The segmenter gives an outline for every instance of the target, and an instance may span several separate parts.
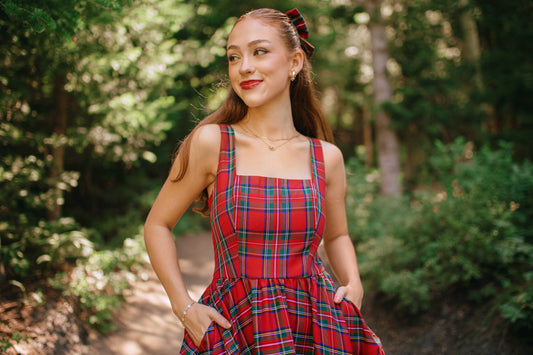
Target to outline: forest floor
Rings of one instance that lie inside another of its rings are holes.
[[[48,291],[46,304],[33,309],[5,299],[0,294],[0,332],[9,335],[19,332],[22,338],[4,353],[8,355],[19,354],[23,355],[44,354],[93,354],[126,355],[177,354],[183,337],[183,329],[179,321],[170,310],[170,305],[162,287],[151,268],[147,267],[146,272],[126,295],[126,302],[120,310],[116,312],[115,321],[117,328],[114,332],[104,335],[87,328],[79,319],[71,304],[53,291]],[[391,310],[391,306],[374,295],[365,295],[362,312],[368,325],[381,337],[387,355],[420,354],[533,354],[531,339],[510,334],[509,330],[500,326],[496,317],[486,322],[486,310],[471,307],[467,303],[454,300],[444,300],[439,307],[417,317],[402,316]],[[210,234],[204,233],[179,237],[176,242],[180,259],[180,265],[186,282],[193,297],[198,298],[210,281],[214,266]]]

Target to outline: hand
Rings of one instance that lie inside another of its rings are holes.
[[[343,298],[346,298],[354,303],[360,311],[362,305],[363,293],[364,293],[362,284],[359,282],[354,285],[340,286],[337,290],[334,298],[334,302],[338,304],[338,303],[342,302]]]
[[[194,303],[187,313],[184,323],[184,326],[195,345],[199,346],[207,330],[213,321],[222,327],[226,329],[231,328],[231,323],[214,308],[200,303]]]

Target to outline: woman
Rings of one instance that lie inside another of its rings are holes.
[[[259,9],[243,15],[234,26],[226,43],[231,89],[222,107],[199,124],[181,146],[169,175],[150,212],[145,225],[145,241],[152,264],[168,295],[174,312],[186,329],[181,354],[207,353],[212,354],[383,354],[379,340],[366,326],[359,312],[363,295],[354,249],[348,234],[344,204],[345,176],[342,154],[332,143],[332,135],[313,92],[308,59],[314,49],[308,42],[305,21],[295,8],[286,14],[270,9]],[[210,212],[215,255],[215,273],[212,282],[197,303],[190,297],[180,272],[171,230],[188,207],[201,194]],[[332,269],[341,285],[336,291],[317,254],[317,248],[322,239]]]

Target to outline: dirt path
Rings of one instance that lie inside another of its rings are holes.
[[[126,296],[126,303],[118,314],[116,321],[119,329],[104,339],[96,340],[92,347],[100,354],[131,355],[176,354],[180,348],[183,335],[183,326],[170,310],[170,304],[166,295],[153,270],[148,268],[145,275],[146,281],[137,283],[130,294]],[[211,279],[214,267],[211,237],[207,232],[202,234],[188,235],[177,238],[176,244],[180,260],[180,266],[186,283],[193,298],[198,299]]]

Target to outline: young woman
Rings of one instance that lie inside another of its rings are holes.
[[[258,9],[243,15],[234,25],[227,42],[227,56],[231,85],[228,96],[222,107],[201,122],[180,147],[170,173],[150,212],[145,225],[145,241],[152,264],[168,295],[174,312],[186,329],[181,354],[383,354],[380,341],[365,324],[359,311],[363,294],[354,248],[348,234],[344,203],[345,175],[342,154],[332,143],[332,135],[313,91],[308,60],[314,48],[307,42],[307,28],[298,10],[294,9],[285,14],[272,9]],[[215,255],[215,271],[212,283],[197,302],[190,297],[180,272],[176,249],[171,231],[188,207],[201,194],[210,214]],[[331,266],[341,286],[336,291],[316,252],[322,240]]]

